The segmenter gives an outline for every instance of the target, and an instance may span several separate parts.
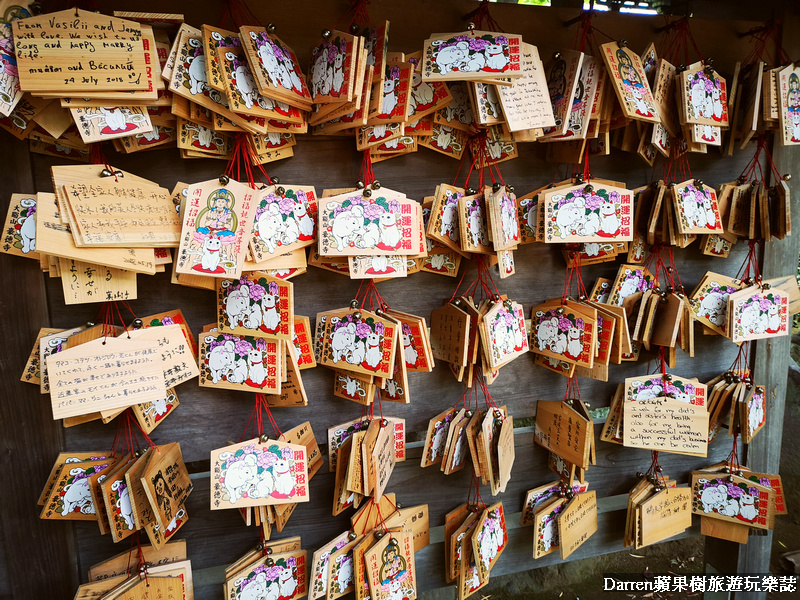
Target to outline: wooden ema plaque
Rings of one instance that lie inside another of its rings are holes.
[[[593,435],[593,423],[587,420],[565,402],[538,402],[534,438],[536,443],[557,454],[569,462],[584,469],[588,467],[590,446]]]
[[[40,16],[14,21],[12,25],[21,89],[31,92],[55,92],[69,86],[70,92],[127,91],[147,89],[146,66],[141,27],[133,22],[94,13],[70,9]]]
[[[581,545],[597,531],[597,500],[595,491],[592,491],[576,495],[564,508],[558,518],[558,526],[560,545],[561,559],[565,560]]]
[[[686,529],[691,526],[691,507],[692,503],[691,492],[690,488],[673,488],[667,487],[639,505],[637,511],[639,522],[637,548],[656,543],[682,533]]]

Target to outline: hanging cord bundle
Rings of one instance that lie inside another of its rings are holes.
[[[92,164],[101,164],[105,167],[101,172],[101,177],[109,177],[114,176],[116,182],[123,176],[122,171],[114,171],[108,162],[107,158],[102,148],[102,142],[96,142],[89,145],[89,156]]]
[[[569,250],[570,254],[570,260],[565,273],[564,281],[562,286],[561,303],[562,308],[570,298],[577,298],[583,300],[589,297],[582,278],[582,269],[580,253],[577,247],[573,247]],[[575,292],[573,295],[573,285]]]
[[[765,135],[761,134],[756,137],[757,142],[757,146],[753,156],[743,169],[738,179],[739,182],[743,184],[748,182],[757,183],[761,182],[765,185],[769,184],[770,177],[774,181],[785,179],[778,170],[772,158],[769,148],[770,143]],[[763,156],[763,161],[758,161]],[[763,168],[761,162],[765,163]],[[764,172],[766,169],[766,178]],[[767,163],[769,167],[767,170]]]
[[[241,442],[252,437],[258,437],[261,443],[265,443],[269,439],[264,432],[264,416],[266,415],[267,420],[271,426],[273,434],[273,439],[278,439],[282,434],[271,412],[266,396],[260,393],[255,393],[255,404],[239,441]]]
[[[481,0],[478,8],[464,15],[463,20],[474,25],[478,30],[486,30],[496,32],[505,32],[491,15],[489,8],[489,0]]]
[[[736,278],[742,281],[748,285],[762,285],[762,279],[759,267],[758,254],[758,240],[749,240],[748,244],[749,246],[748,253],[737,274]]]
[[[277,178],[270,178],[259,161],[256,153],[249,141],[247,133],[236,133],[233,148],[224,173],[220,178],[220,182],[225,186],[230,178],[244,182],[252,188],[258,190],[257,186],[264,187],[278,184]]]
[[[368,9],[371,0],[352,0],[346,12],[335,24],[334,29],[340,29],[340,26],[347,22],[345,29],[355,35],[361,27],[370,23],[370,19]]]
[[[358,187],[361,188],[372,185],[376,183],[371,156],[371,149],[368,148],[363,151],[362,161],[359,174]]]
[[[685,295],[685,289],[682,283],[675,261],[673,248],[669,246],[657,244],[651,247],[649,255],[645,260],[644,265],[654,276],[654,287],[658,288],[660,285],[662,272],[663,273],[664,283],[668,286],[665,293],[670,293],[677,292]],[[666,260],[662,253],[666,255]]]
[[[255,15],[244,0],[225,0],[222,14],[219,21],[219,27],[237,32],[241,26],[261,26],[260,20]]]
[[[115,329],[117,320],[127,336],[130,340],[130,334],[119,307],[120,301],[109,301],[101,303],[97,310],[95,321],[102,324],[103,344],[105,344],[108,337],[115,337]],[[133,329],[141,328],[142,324],[141,320],[137,318],[130,305],[125,301],[121,301],[122,304],[133,317]]]
[[[693,50],[698,62],[703,60],[699,47],[692,33],[689,17],[683,17],[670,22],[665,19],[666,24],[657,31],[664,33],[659,41],[657,48],[657,54],[672,64],[683,63],[684,68],[690,64],[690,50]]]
[[[776,66],[783,64],[788,64],[792,62],[782,45],[782,21],[778,20],[770,19],[761,26],[752,29],[739,35],[740,38],[749,38],[749,43],[754,45],[745,60],[743,64],[751,64],[763,60],[769,64]],[[772,46],[772,52],[770,52],[769,46]]]

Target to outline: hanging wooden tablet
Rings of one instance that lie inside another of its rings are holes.
[[[262,272],[252,272],[240,277],[238,281],[225,279],[218,282],[217,293],[218,324],[219,331],[257,336],[269,336],[288,341],[293,337],[294,304],[293,284],[267,275]]]
[[[395,324],[372,313],[362,310],[340,310],[326,313],[328,318],[321,333],[322,337],[322,347],[317,359],[319,364],[353,372],[390,378],[394,368],[398,332]],[[317,319],[319,328],[320,319],[318,314]]]
[[[693,502],[692,513],[738,524],[744,524],[759,529],[767,529],[772,513],[771,497],[774,492],[769,488],[741,477],[719,475],[715,477],[702,472],[692,472],[691,486]]]
[[[705,233],[722,233],[722,227],[717,200],[716,192],[698,180],[689,180],[672,186],[672,191],[677,219],[677,229],[682,234]]]
[[[782,145],[793,145],[800,144],[800,68],[792,64],[779,71],[778,76],[778,98]]]
[[[434,122],[430,136],[426,136],[420,137],[418,144],[426,147],[455,159],[460,160],[466,149],[469,140],[466,132],[447,124],[442,124]]]
[[[729,127],[728,112],[727,88],[725,79],[710,67],[700,62],[690,66],[679,75],[680,94],[683,104],[681,108],[684,123],[706,125],[720,127]]]
[[[785,292],[777,288],[768,288],[768,284],[763,289],[756,286],[746,288],[732,294],[728,298],[728,314],[731,340],[735,343],[750,340],[781,336],[790,334],[789,319],[789,298]]]
[[[497,251],[515,248],[520,240],[520,225],[517,219],[516,199],[513,193],[509,191],[507,187],[503,186],[497,191],[487,185],[484,189],[484,197],[485,205],[491,216],[490,224],[494,249]]]
[[[255,262],[260,262],[284,253],[313,244],[316,236],[317,200],[314,188],[310,186],[298,186],[285,185],[267,189],[271,191],[263,193],[255,211],[255,224],[253,237],[249,243]]]
[[[98,90],[112,90],[116,91],[145,89],[148,83],[142,75],[146,70],[141,28],[134,22],[84,11],[78,13],[71,9],[12,22],[16,57],[21,89],[25,91],[54,92],[68,86],[72,92],[90,92]],[[44,41],[42,33],[46,33],[48,42]],[[89,52],[92,60],[86,59]]]
[[[747,392],[740,404],[741,408],[740,417],[742,440],[745,443],[750,443],[755,436],[762,429],[766,422],[766,415],[767,411],[765,389],[763,386],[753,386]]]
[[[573,408],[564,402],[549,401],[539,403],[537,407],[536,424],[534,435],[534,442],[562,457],[566,460],[583,468],[588,468],[590,447],[593,436],[593,423],[588,421]]]
[[[600,46],[603,58],[610,77],[611,84],[615,92],[624,116],[629,119],[658,123],[661,119],[646,78],[640,57],[629,48],[619,42],[613,41]]]
[[[420,466],[424,468],[432,465],[441,463],[444,457],[449,429],[458,412],[455,408],[451,408],[446,410],[430,420],[427,431],[424,447],[424,451],[421,458]]]
[[[459,563],[457,595],[458,600],[464,600],[488,584],[488,580],[481,582],[478,572],[478,567],[474,556],[472,550],[471,538],[474,533],[474,525],[475,521],[473,521],[469,530],[464,533],[461,543],[460,552],[456,557]]]
[[[451,303],[447,303],[443,306],[432,311],[431,316],[430,338],[431,350],[434,357],[443,361],[466,366],[467,362],[467,352],[469,344],[469,334],[471,322],[470,315],[459,307]]]
[[[627,189],[596,183],[549,190],[541,193],[546,222],[545,243],[575,242],[603,242],[609,239],[628,241],[632,240],[633,194]]]
[[[375,384],[373,380],[373,376],[335,369],[333,394],[338,397],[342,397],[367,406],[373,402],[376,388]]]
[[[743,284],[738,280],[708,271],[693,292],[688,296],[696,319],[712,330],[727,337],[728,333],[728,299],[730,295],[740,290]]]
[[[547,555],[558,549],[560,545],[558,535],[557,519],[566,504],[567,500],[553,494],[542,500],[530,517],[531,521],[534,526],[533,545],[533,558],[537,559]]]
[[[617,275],[611,288],[611,292],[607,303],[612,306],[622,306],[628,298],[635,297],[636,294],[650,289],[655,285],[653,276],[646,267],[638,265],[621,265]]]
[[[324,104],[351,101],[354,93],[355,69],[358,42],[354,36],[340,31],[333,31],[331,35],[311,50],[311,61],[309,70],[308,87],[313,102]]]
[[[256,193],[246,185],[228,179],[224,185],[218,181],[213,180],[189,186],[180,245],[175,263],[177,273],[201,275],[216,277],[239,277],[243,267],[247,246],[252,228],[257,199]]]
[[[499,76],[513,78],[522,77],[520,63],[520,50],[521,36],[473,30],[458,34],[446,34],[426,39],[423,51],[423,80],[428,81],[492,79]]]
[[[36,251],[36,221],[37,199],[36,195],[18,194],[12,194],[10,199],[4,227],[4,241],[0,247],[0,251],[9,254],[31,258],[38,260],[40,255]]]
[[[467,82],[457,81],[453,81],[446,84],[452,97],[451,104],[442,109],[438,110],[434,113],[434,125],[446,126],[449,132],[456,130],[466,132],[470,131],[474,122],[474,115],[471,106],[469,89]]]
[[[418,253],[415,245],[420,237],[421,224],[418,219],[415,204],[400,193],[382,188],[378,190],[365,190],[371,193],[366,195],[360,191],[322,199],[319,210],[319,253],[324,256],[386,255],[390,254],[413,255]]]
[[[406,531],[386,534],[370,548],[364,555],[371,598],[378,600],[385,600],[395,597],[413,600],[417,597],[416,587],[417,585],[412,534]]]
[[[639,521],[639,537],[636,546],[638,548],[659,542],[684,532],[691,524],[691,490],[684,488],[667,487],[638,505],[636,509]]]
[[[450,248],[460,251],[460,222],[459,201],[464,195],[464,189],[444,184],[437,186],[437,191],[430,212],[430,216],[426,229],[428,237]]]
[[[353,566],[353,549],[361,540],[356,538],[341,548],[331,552],[328,561],[328,573],[327,577],[328,585],[326,596],[327,600],[334,600],[354,590],[355,580]]]
[[[484,509],[481,515],[477,520],[472,538],[472,548],[477,568],[477,572],[481,581],[487,581],[491,570],[506,547],[508,540],[505,518],[502,502],[498,502]]]
[[[357,420],[347,422],[328,429],[328,455],[329,471],[335,472],[338,459],[338,449],[345,441],[355,433],[366,430],[370,421],[366,419],[355,419]]]
[[[326,595],[328,588],[328,565],[331,553],[342,548],[347,545],[350,540],[348,539],[349,532],[345,531],[334,539],[323,546],[314,553],[312,559],[309,572],[309,600],[316,600]]]
[[[596,328],[596,310],[583,308],[575,303],[562,307],[560,300],[552,300],[531,308],[531,331],[530,348],[532,352],[556,359],[574,363],[587,368],[593,368],[597,335]]]
[[[311,105],[311,97],[301,68],[294,51],[279,38],[262,27],[242,26],[239,31],[244,49],[260,93],[265,96],[280,99],[294,106],[307,107]]]
[[[595,490],[575,495],[565,506],[557,518],[561,559],[565,560],[590,537],[597,531],[597,502]]]
[[[548,99],[548,86],[543,65],[536,46],[520,42],[521,55],[520,60],[522,76],[515,81],[513,86],[509,87],[503,86],[498,87],[499,98],[509,130],[515,132],[554,126],[553,106]]]
[[[255,439],[212,451],[212,479],[211,510],[303,502],[309,501],[308,486],[308,472],[305,446],[270,440],[264,442]]]
[[[521,304],[509,301],[498,301],[484,314],[480,326],[481,341],[486,353],[491,368],[496,368],[529,351],[526,332],[524,315]]]
[[[109,468],[113,461],[108,458],[99,458],[95,460],[82,461],[78,463],[64,463],[54,481],[49,495],[44,501],[40,519],[96,520],[97,516],[95,507],[91,496],[89,485],[89,478],[93,475]]]
[[[259,391],[270,394],[281,393],[281,378],[282,346],[280,340],[276,339],[228,334],[214,332],[201,338],[200,349],[200,386],[205,387],[215,387],[243,391]]]
[[[625,384],[624,412],[625,416],[624,445],[630,447],[638,447],[699,456],[706,456],[709,417],[706,406],[706,385],[667,374],[668,379],[661,375],[639,378],[627,378]]]

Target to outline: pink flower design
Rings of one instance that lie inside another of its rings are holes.
[[[358,338],[365,339],[372,331],[370,327],[367,323],[361,322],[356,325],[356,335]]]
[[[378,219],[383,211],[380,205],[372,203],[373,204],[367,204],[364,208],[364,216],[365,220],[374,221]]]
[[[255,285],[250,286],[249,292],[249,296],[251,300],[253,300],[257,302],[261,300],[265,293],[264,287],[258,284],[253,284]]]
[[[270,294],[275,295],[277,296],[279,291],[278,284],[273,281],[268,284],[268,287]]]
[[[284,215],[289,215],[293,213],[294,207],[294,200],[289,197],[284,197],[279,200],[278,204],[280,212]]]
[[[236,355],[242,356],[246,356],[252,348],[252,346],[249,341],[244,340],[240,340],[235,343],[234,351]]]

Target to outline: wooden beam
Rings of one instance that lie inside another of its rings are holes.
[[[3,254],[0,258],[0,290],[6,290],[5,310],[0,321],[0,338],[4,341],[3,356],[0,362],[0,378],[6,385],[0,386],[0,480],[5,491],[0,516],[11,597],[23,598],[72,597],[77,586],[77,568],[74,530],[71,524],[40,520],[37,500],[55,459],[63,447],[63,430],[59,422],[53,421],[47,398],[41,395],[37,386],[18,383],[38,330],[49,325],[49,317],[43,275],[37,262]],[[4,167],[4,191],[0,204],[0,213],[5,216],[11,192],[35,192],[28,144],[5,136],[0,149],[0,162]],[[9,294],[17,297],[16,301],[8,301]]]

